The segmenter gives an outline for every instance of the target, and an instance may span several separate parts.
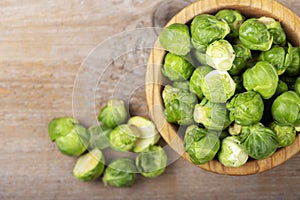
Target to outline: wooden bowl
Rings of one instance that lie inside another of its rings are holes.
[[[300,46],[300,20],[298,16],[290,10],[278,2],[271,0],[199,0],[183,9],[170,20],[166,27],[174,23],[181,23],[185,24],[190,22],[194,17],[200,14],[207,13],[213,14],[222,9],[238,9],[247,17],[257,17],[266,16],[274,18],[280,21],[287,34],[288,41],[296,46]],[[161,95],[165,78],[162,75],[161,70],[166,52],[161,46],[157,39],[149,58],[146,75],[146,94],[149,113],[165,141],[179,154],[185,159],[191,162],[188,154],[184,151],[183,140],[183,136],[180,130],[178,130],[178,126],[168,123],[165,118],[163,112],[164,108]],[[205,164],[197,166],[208,171],[220,174],[237,175],[246,175],[258,173],[271,169],[283,163],[300,151],[300,134],[298,134],[294,143],[287,147],[279,149],[271,157],[260,160],[251,160],[241,167],[236,168],[226,167],[216,160],[213,160]]]

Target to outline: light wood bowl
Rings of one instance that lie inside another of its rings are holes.
[[[196,16],[200,14],[207,13],[213,14],[222,9],[238,9],[247,17],[256,17],[267,16],[272,17],[280,21],[287,34],[288,39],[293,45],[298,46],[300,45],[300,20],[298,16],[290,10],[278,2],[271,0],[201,0],[193,3],[182,10],[172,18],[166,27],[174,23],[181,23],[185,24],[191,21]],[[150,115],[164,139],[177,153],[190,162],[189,155],[184,151],[182,131],[178,130],[178,126],[168,123],[165,118],[163,112],[164,108],[161,95],[165,79],[162,75],[161,70],[166,52],[161,46],[157,39],[149,58],[146,75],[146,96]],[[292,145],[285,148],[278,149],[275,154],[268,158],[260,160],[251,160],[241,167],[235,168],[226,167],[216,160],[213,160],[205,164],[197,166],[208,171],[220,174],[235,175],[248,175],[262,172],[273,168],[283,163],[300,151],[300,134],[298,134],[296,140]]]

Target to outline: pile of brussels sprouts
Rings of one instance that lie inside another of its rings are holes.
[[[272,155],[278,148],[285,147],[292,144],[300,127],[300,52],[299,47],[293,47],[287,40],[286,34],[279,22],[270,17],[248,18],[242,15],[240,11],[224,9],[214,15],[204,14],[196,16],[189,25],[176,23],[165,28],[161,33],[159,39],[162,46],[167,52],[164,61],[162,72],[170,81],[163,89],[162,96],[165,108],[164,113],[168,122],[180,125],[187,126],[184,139],[184,147],[190,158],[194,164],[203,164],[213,159],[218,159],[225,167],[239,167],[246,163],[248,159],[263,159]]]
[[[122,187],[131,186],[134,182],[136,178],[136,173],[139,173],[146,177],[152,178],[161,175],[165,170],[167,163],[167,156],[162,147],[156,145],[160,137],[153,123],[149,120],[143,117],[137,116],[132,117],[125,123],[128,117],[125,105],[122,100],[110,100],[105,107],[101,108],[98,118],[102,124],[99,126],[93,126],[87,129],[78,123],[79,121],[71,117],[54,118],[49,124],[48,128],[51,141],[55,141],[59,150],[64,154],[70,156],[80,156],[77,161],[73,171],[74,177],[80,180],[85,181],[95,180],[103,174],[102,180],[105,185],[109,185],[117,187]],[[119,158],[113,161],[106,167],[105,158],[102,151],[111,150],[119,152],[132,152],[136,153],[135,162],[133,159],[125,157]]]

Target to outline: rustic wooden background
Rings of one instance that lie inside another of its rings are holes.
[[[119,188],[106,187],[98,180],[93,182],[85,183],[75,180],[72,176],[72,170],[76,159],[64,156],[57,150],[55,144],[50,142],[47,133],[47,124],[53,117],[75,115],[86,125],[94,124],[97,111],[112,96],[126,97],[130,103],[129,109],[131,114],[147,116],[147,110],[143,85],[144,75],[149,49],[145,48],[132,50],[131,44],[146,48],[155,36],[155,32],[135,37],[131,30],[144,27],[163,26],[170,17],[193,0],[50,0],[1,0],[0,5],[0,128],[0,199],[131,199],[300,199],[300,154],[275,169],[260,174],[243,177],[225,176],[206,172],[180,159],[170,165],[161,177],[153,179],[147,179],[139,176],[134,186],[130,188]],[[300,0],[279,0],[284,4],[300,16]],[[92,66],[95,71],[90,79],[79,78],[85,73],[85,69]],[[120,34],[115,37],[121,40],[128,37],[125,43],[120,43],[112,37],[116,34]],[[115,52],[122,52],[123,49],[131,51],[118,56]],[[111,39],[105,42],[90,53],[100,42]],[[108,64],[100,63],[109,57]],[[99,78],[99,80],[93,82],[93,77]],[[145,37],[150,39],[144,41]]]

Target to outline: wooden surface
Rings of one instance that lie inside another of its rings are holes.
[[[104,75],[97,87],[86,85],[82,86],[74,84],[76,76],[80,69],[81,64],[98,43],[118,33],[139,28],[153,26],[163,26],[171,15],[188,3],[188,1],[172,0],[64,0],[42,1],[32,0],[25,1],[17,0],[2,0],[0,4],[1,17],[0,28],[0,114],[0,199],[137,199],[300,199],[300,153],[279,167],[261,174],[242,177],[219,175],[207,172],[192,165],[183,159],[179,159],[171,164],[163,175],[154,179],[148,179],[138,176],[136,183],[132,188],[120,188],[104,187],[100,180],[87,183],[79,182],[72,177],[72,169],[77,159],[64,156],[59,153],[54,143],[50,142],[47,133],[47,124],[54,117],[76,114],[86,126],[94,122],[96,112],[114,92],[113,86],[119,83],[119,95],[130,95],[130,110],[132,114],[148,115],[143,85],[145,69],[150,49],[132,51],[124,56],[111,60],[108,70],[104,71],[105,66],[92,61]],[[280,0],[300,16],[300,2],[296,0]],[[110,45],[105,54],[95,55],[105,58],[115,52],[115,48],[121,49],[131,43],[129,38],[127,44]],[[85,92],[93,90],[95,99],[90,100],[85,96]],[[84,101],[96,108],[90,111],[86,109]],[[129,78],[123,77],[124,72],[128,74]],[[75,89],[75,101],[73,97],[73,87]],[[136,87],[130,87],[131,83],[135,83]],[[138,45],[142,43],[135,40]],[[77,79],[80,83],[85,81]],[[119,80],[125,80],[120,84]]]
[[[229,1],[225,0],[211,1],[198,1],[185,8],[170,20],[166,26],[176,23],[188,23],[196,16],[200,14],[207,13],[213,14],[217,10],[225,8],[230,9],[235,9],[239,10],[248,17],[258,17],[265,16],[274,18],[281,22],[287,33],[287,37],[294,46],[300,46],[300,18],[288,8],[277,2],[272,0],[236,1]],[[152,112],[150,113],[153,120],[157,126],[162,136],[169,145],[187,160],[192,163],[188,155],[184,149],[183,140],[180,136],[184,134],[184,131],[178,130],[178,127],[167,122],[164,116],[163,109],[163,104],[161,95],[160,95],[164,85],[164,79],[161,70],[163,62],[166,52],[162,47],[158,40],[150,54],[148,64],[146,76],[146,91],[147,101],[149,108]],[[285,162],[300,151],[300,135],[299,133],[294,143],[288,147],[279,149],[270,157],[260,160],[253,160],[249,161],[244,165],[238,168],[226,167],[216,160],[213,160],[205,164],[197,165],[201,168],[211,172],[229,175],[247,175],[259,173],[269,170]]]

